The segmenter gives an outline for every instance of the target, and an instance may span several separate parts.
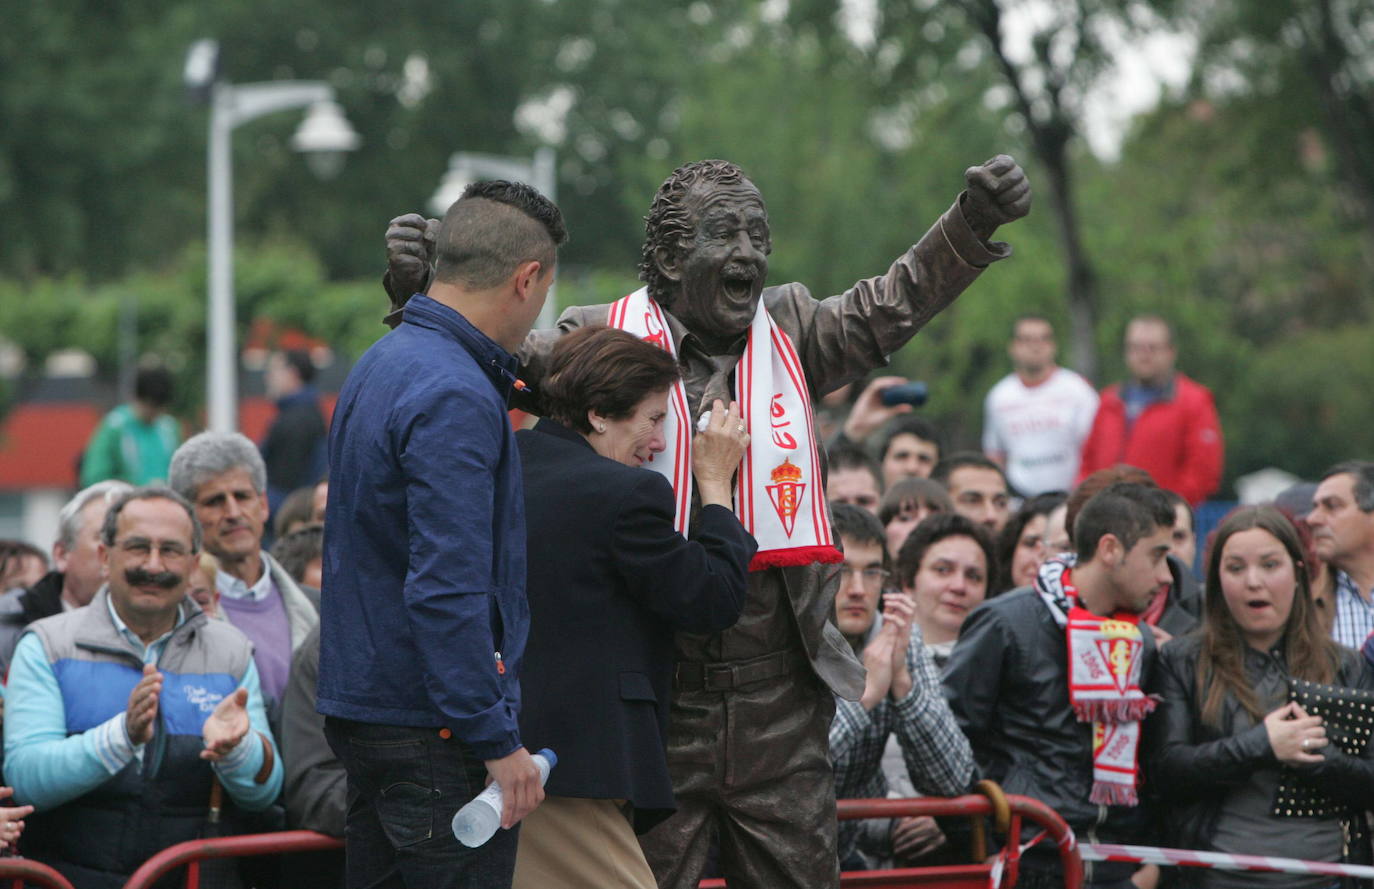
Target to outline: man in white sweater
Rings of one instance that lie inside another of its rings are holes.
[[[1038,315],[1022,315],[1015,320],[1009,350],[1014,370],[990,389],[985,402],[983,451],[1003,468],[1015,491],[1026,498],[1044,492],[1070,489],[1077,473],[1082,445],[1091,428],[1099,400],[1096,390],[1082,376],[1056,364],[1056,344],[1051,321]]]

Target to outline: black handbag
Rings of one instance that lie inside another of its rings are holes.
[[[1289,700],[1298,704],[1310,715],[1320,716],[1323,720],[1329,742],[1349,756],[1362,756],[1374,732],[1374,692],[1289,678]],[[1281,771],[1272,812],[1275,817],[1343,817],[1348,807],[1332,799],[1309,783],[1301,771],[1290,766],[1284,766]]]

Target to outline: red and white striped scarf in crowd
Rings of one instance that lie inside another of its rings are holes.
[[[1121,610],[1109,617],[1097,616],[1080,605],[1070,566],[1054,560],[1042,567],[1036,588],[1058,624],[1066,629],[1068,654],[1070,703],[1079,722],[1093,722],[1093,785],[1089,801],[1096,804],[1135,806],[1138,802],[1138,752],[1142,721],[1157,705],[1139,686],[1144,647],[1139,615]]]
[[[835,546],[827,514],[807,385],[796,350],[788,335],[775,324],[760,301],[735,373],[735,397],[751,441],[740,466],[735,494],[735,513],[760,546],[749,570],[843,561]],[[691,444],[693,425],[682,381],[672,387],[664,430],[666,449],[645,466],[666,476],[676,497],[676,528],[685,535],[690,511],[692,484]],[[607,324],[641,337],[678,357],[662,310],[643,288],[613,303]]]

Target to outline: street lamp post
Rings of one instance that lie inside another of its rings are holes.
[[[309,106],[311,110],[291,141],[294,149],[322,156],[324,164],[311,164],[317,172],[337,171],[343,152],[355,149],[360,141],[335,102],[333,88],[325,82],[287,81],[234,85],[217,77],[217,50],[212,41],[201,41],[191,48],[186,67],[186,83],[193,91],[209,92],[211,108],[208,141],[208,234],[207,397],[208,429],[218,432],[233,432],[237,427],[237,363],[235,359],[236,327],[233,275],[233,224],[231,135],[236,126],[273,112]]]
[[[551,147],[539,147],[530,161],[515,157],[469,152],[458,152],[451,155],[449,167],[430,200],[429,209],[437,217],[442,217],[451,205],[458,200],[469,184],[484,179],[502,179],[528,183],[552,202],[556,201],[555,152]],[[556,320],[556,285],[551,285],[537,324],[542,328],[551,328]]]

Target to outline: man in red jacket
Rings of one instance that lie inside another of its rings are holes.
[[[1159,316],[1138,316],[1128,324],[1125,337],[1125,360],[1131,379],[1127,382],[1104,389],[1094,423],[1083,449],[1077,481],[1098,470],[1123,462],[1147,470],[1161,487],[1178,493],[1195,506],[1218,489],[1223,463],[1223,444],[1219,420],[1210,390],[1175,370],[1177,351],[1170,324]]]

